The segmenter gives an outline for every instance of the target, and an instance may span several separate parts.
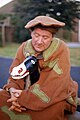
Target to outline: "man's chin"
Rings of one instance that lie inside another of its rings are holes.
[[[35,48],[35,51],[39,53],[43,51],[44,51],[44,50],[37,48]]]

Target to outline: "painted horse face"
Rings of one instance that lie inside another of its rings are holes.
[[[34,72],[37,67],[38,69],[38,62],[35,56],[30,56],[26,58],[21,64],[17,66],[12,69],[11,75],[13,79],[19,79],[23,78],[28,75],[33,73]]]

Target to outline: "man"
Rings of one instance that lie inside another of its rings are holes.
[[[69,50],[65,43],[61,40],[57,38],[55,38],[55,35],[59,28],[63,27],[65,25],[64,23],[50,17],[44,16],[39,16],[27,23],[28,24],[24,27],[30,30],[32,39],[29,40],[23,43],[22,44],[19,48],[17,52],[14,60],[10,68],[10,73],[12,73],[13,69],[17,66],[21,64],[28,56],[36,56],[37,59],[39,64],[39,73],[40,75],[38,81],[36,82],[32,85],[28,84],[29,85],[28,89],[24,89],[25,83],[25,78],[17,79],[13,79],[12,76],[9,77],[8,82],[3,88],[3,89],[0,93],[0,107],[1,107],[0,111],[0,115],[3,120],[14,120],[18,119],[31,120],[66,120],[68,119],[67,115],[70,113],[74,113],[76,111],[77,103],[77,93],[78,87],[77,83],[72,80],[70,76],[70,57]]]

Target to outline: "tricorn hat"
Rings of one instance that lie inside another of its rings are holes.
[[[45,27],[54,27],[52,28],[57,27],[59,27],[57,28],[65,26],[65,23],[59,21],[51,17],[45,16],[39,16],[37,17],[36,17],[30,21],[25,25],[26,26],[24,27],[29,29],[38,25],[39,24]]]

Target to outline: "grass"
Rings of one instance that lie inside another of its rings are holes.
[[[80,66],[80,48],[70,48],[70,57],[71,65],[76,66],[74,65],[79,66]]]
[[[0,56],[7,57],[14,57],[17,50],[20,45],[21,44],[13,43],[7,43],[5,47],[0,47]],[[80,66],[80,48],[70,48],[70,57],[71,65],[74,66]]]
[[[20,45],[21,44],[13,43],[7,43],[5,47],[0,47],[0,56],[9,57],[14,57],[17,50]]]

